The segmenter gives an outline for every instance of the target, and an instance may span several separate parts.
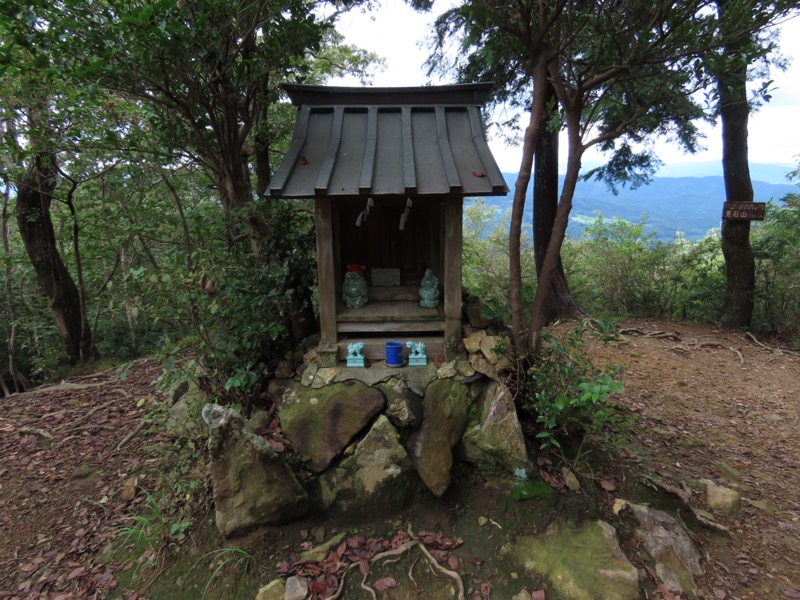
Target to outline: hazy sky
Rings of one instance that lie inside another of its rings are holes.
[[[420,46],[430,33],[430,24],[448,0],[440,0],[434,8],[434,14],[418,14],[400,0],[380,0],[380,8],[370,14],[355,13],[342,16],[338,29],[346,36],[346,41],[377,53],[386,59],[386,69],[374,77],[373,86],[413,86],[427,84],[427,79],[422,65],[429,51]],[[751,162],[775,163],[796,165],[800,159],[800,66],[800,17],[783,24],[780,44],[782,53],[792,59],[789,69],[783,72],[774,72],[770,77],[775,80],[772,101],[751,117],[749,131],[749,156]],[[706,128],[705,151],[691,156],[668,144],[659,144],[655,147],[659,156],[667,164],[721,160],[721,145],[719,129]],[[502,170],[512,172],[518,169],[520,161],[520,147],[509,147],[495,135],[489,143]],[[360,85],[353,78],[329,82],[333,85]],[[589,150],[583,161],[603,160],[600,155]],[[434,83],[452,83],[452,81],[437,81]]]

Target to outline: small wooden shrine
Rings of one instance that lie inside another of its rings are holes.
[[[315,199],[321,338],[320,352],[336,350],[338,359],[345,357],[347,341],[364,341],[367,358],[382,358],[385,339],[424,339],[430,355],[456,352],[461,340],[462,308],[461,267],[463,198],[507,194],[508,189],[487,144],[480,109],[492,87],[490,83],[446,86],[402,88],[353,88],[294,85],[284,86],[298,111],[292,144],[270,185],[269,192],[275,198]],[[347,270],[362,271],[368,284],[368,303],[358,308],[349,308],[343,299],[342,286]],[[440,280],[441,302],[434,308],[421,307],[419,291],[422,278],[428,269]]]

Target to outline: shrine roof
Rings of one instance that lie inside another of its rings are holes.
[[[298,111],[292,143],[269,187],[270,196],[285,198],[411,196],[492,196],[508,194],[508,189],[486,141],[480,108],[487,98],[492,84],[481,84],[442,86],[383,88],[284,85]]]

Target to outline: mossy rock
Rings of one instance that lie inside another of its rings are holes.
[[[523,537],[503,547],[502,553],[511,556],[526,568],[546,577],[558,594],[566,600],[640,600],[637,570],[620,550],[614,527],[602,521],[593,521],[578,529],[552,526],[545,535],[540,537]]]
[[[435,495],[441,496],[450,485],[450,473],[453,463],[453,454],[452,449],[460,440],[465,430],[472,400],[467,386],[453,379],[436,380],[427,387],[423,401],[423,419],[421,428],[411,435],[408,447],[414,466],[425,484]]]
[[[283,433],[298,453],[308,460],[309,470],[318,473],[326,469],[354,438],[358,433],[362,431],[385,406],[385,398],[380,391],[357,381],[348,381],[317,389],[309,388],[295,382],[286,387],[278,405],[278,412]]]

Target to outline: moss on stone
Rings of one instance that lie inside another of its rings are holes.
[[[504,546],[502,552],[512,556],[526,568],[547,577],[555,589],[566,600],[639,600],[638,572],[620,550],[614,528],[600,520],[586,524],[581,529],[553,528],[543,537],[524,537],[511,544]]]

